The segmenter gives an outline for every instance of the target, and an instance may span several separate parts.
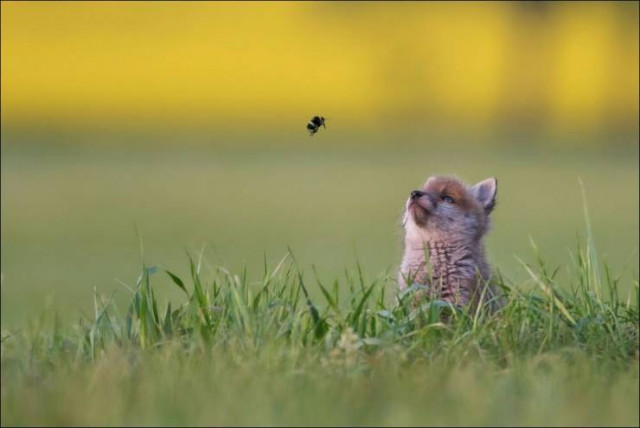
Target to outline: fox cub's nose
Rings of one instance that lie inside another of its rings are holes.
[[[417,190],[413,190],[410,195],[411,199],[413,200],[418,198],[424,195],[425,193],[421,191]]]

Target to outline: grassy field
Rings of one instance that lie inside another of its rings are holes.
[[[638,2],[2,2],[1,6],[0,283],[0,426],[246,426],[368,425],[385,426],[640,426],[639,261]],[[441,301],[418,300],[419,283],[399,294],[396,278],[403,251],[402,213],[408,196],[432,175],[455,175],[470,185],[495,176],[499,187],[485,254],[508,302],[500,312],[454,308]],[[314,114],[327,117],[327,126],[311,139],[303,127]]]
[[[303,145],[277,144],[250,149],[157,146],[151,151],[140,147],[2,146],[2,425],[127,424],[343,424],[408,425],[471,424],[638,425],[638,148],[617,153],[558,149],[483,149],[456,145],[443,149],[412,146],[393,148],[336,141]],[[440,311],[452,311],[436,302],[416,311],[404,303],[410,296],[397,296],[393,279],[401,254],[400,216],[407,193],[435,173],[455,174],[471,183],[493,175],[499,178],[498,201],[488,247],[494,268],[502,273],[510,304],[499,315],[453,313],[451,323],[440,323]],[[580,179],[584,182],[592,231],[588,247]],[[135,226],[142,235],[144,270]],[[279,263],[291,247],[297,263],[289,256]],[[185,250],[194,258],[190,267]]]
[[[576,266],[567,284],[559,285],[542,260],[536,267],[523,266],[531,281],[516,288],[501,283],[510,303],[499,313],[491,315],[481,308],[468,314],[435,299],[418,307],[410,303],[418,284],[398,295],[386,275],[367,281],[359,269],[352,269],[345,280],[323,285],[319,280],[306,280],[291,254],[272,267],[266,264],[260,281],[250,282],[245,271],[235,274],[222,268],[207,272],[199,259],[191,260],[189,280],[144,265],[136,284],[130,284],[130,304],[120,311],[109,297],[94,296],[94,314],[71,330],[61,325],[55,317],[44,315],[26,331],[2,334],[2,425],[127,425],[131,424],[244,425],[516,425],[629,426],[638,424],[638,283],[633,297],[625,302],[618,297],[618,278],[611,275],[607,265],[599,267],[592,247],[586,246],[576,254]],[[159,304],[152,278],[165,274],[184,295],[180,305]],[[322,299],[309,298],[309,287],[321,290]]]
[[[259,147],[250,150],[164,147],[150,149],[117,147],[2,147],[2,325],[16,326],[39,314],[49,301],[68,320],[75,320],[80,310],[89,311],[94,287],[106,293],[119,289],[117,300],[125,297],[116,279],[128,282],[137,276],[139,250],[135,229],[136,224],[143,238],[147,262],[186,274],[184,263],[185,249],[194,253],[206,246],[205,261],[238,271],[246,264],[252,273],[262,267],[264,254],[274,263],[291,247],[306,271],[313,265],[327,282],[358,261],[369,276],[396,269],[402,253],[401,215],[407,195],[434,173],[455,174],[471,183],[493,175],[498,178],[498,206],[494,214],[494,226],[488,240],[488,254],[494,266],[515,282],[526,278],[514,256],[532,262],[531,237],[551,264],[562,267],[558,275],[565,275],[578,237],[584,238],[583,206],[579,178],[584,182],[594,235],[601,256],[629,280],[638,276],[638,150],[619,153],[538,149],[478,149],[453,143],[440,147],[378,147],[360,139],[359,144],[334,139],[303,141],[289,146]],[[172,288],[163,281],[160,292]]]

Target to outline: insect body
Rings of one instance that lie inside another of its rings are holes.
[[[325,118],[321,116],[314,116],[308,123],[306,127],[310,135],[311,136],[312,136],[318,131],[320,126],[323,126],[326,130],[325,119]]]

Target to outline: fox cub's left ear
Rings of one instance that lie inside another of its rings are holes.
[[[480,202],[484,209],[487,214],[491,212],[495,208],[497,189],[497,179],[492,177],[482,181],[474,185],[469,189],[472,195]]]

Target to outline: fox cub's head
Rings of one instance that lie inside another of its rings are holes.
[[[497,189],[497,182],[496,178],[490,178],[468,187],[456,179],[445,177],[430,177],[421,190],[413,190],[407,200],[403,223],[406,230],[406,239],[420,241],[443,241],[448,242],[473,241],[478,240],[487,233],[490,225],[489,216],[494,207]]]

